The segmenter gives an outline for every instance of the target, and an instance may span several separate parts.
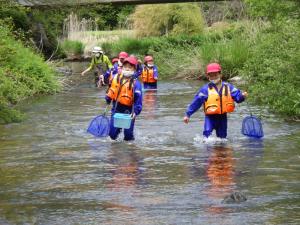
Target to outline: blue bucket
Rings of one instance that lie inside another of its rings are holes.
[[[115,113],[113,116],[113,121],[114,127],[118,128],[129,129],[131,124],[131,120],[132,120],[131,114]]]

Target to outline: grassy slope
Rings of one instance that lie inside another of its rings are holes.
[[[10,29],[1,24],[0,29],[0,36],[2,37],[0,40],[0,114],[0,123],[5,123],[19,121],[22,117],[19,111],[13,110],[13,106],[25,98],[39,94],[53,93],[57,91],[59,87],[54,71],[45,63],[43,58],[35,53],[30,48],[25,48],[21,42],[15,40],[11,33]]]

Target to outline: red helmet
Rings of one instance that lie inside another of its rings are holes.
[[[124,59],[128,57],[129,56],[128,53],[124,52],[120,52],[119,55],[120,60],[121,58]]]
[[[151,56],[145,56],[144,59],[145,64],[146,62],[153,61],[153,57]]]
[[[135,66],[136,67],[138,63],[137,59],[135,57],[131,56],[129,57],[128,57],[124,60],[123,65],[127,62],[130,64]]]
[[[208,64],[206,68],[206,72],[207,74],[210,73],[217,72],[221,72],[221,66],[217,63],[212,63]]]
[[[117,58],[113,58],[112,61],[113,64],[119,61],[119,59]]]

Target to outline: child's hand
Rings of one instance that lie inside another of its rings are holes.
[[[190,119],[189,117],[185,116],[183,120],[184,123],[188,124]]]
[[[105,85],[104,79],[104,75],[100,75],[99,78],[100,85],[103,86]]]
[[[247,92],[243,92],[242,94],[244,98],[247,98],[248,97],[248,93]]]

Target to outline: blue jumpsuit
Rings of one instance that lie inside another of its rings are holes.
[[[153,83],[148,83],[144,82],[143,85],[144,85],[144,89],[157,89],[157,82]],[[157,66],[154,65],[153,68],[153,74],[154,78],[158,79],[158,71]]]
[[[133,107],[131,106],[121,105],[123,104],[118,103],[116,108],[115,110],[116,103],[117,102],[113,101],[112,114],[111,119],[109,136],[114,140],[117,139],[118,136],[121,131],[121,128],[118,128],[114,127],[113,118],[113,114],[116,113],[124,113],[131,114],[133,109],[135,114],[135,115],[139,115],[142,110],[142,98],[143,100],[142,94],[142,90],[141,83],[137,80],[135,80],[134,87],[134,102]],[[134,140],[134,135],[133,133],[135,120],[132,120],[131,125],[129,129],[124,129],[124,140],[128,141],[133,140]],[[111,102],[111,98],[107,96],[105,98],[107,103],[109,104]]]
[[[222,138],[226,138],[227,136],[227,115],[225,112],[224,114],[206,115],[205,114],[205,118],[203,134],[205,137],[209,137],[214,129],[216,130],[216,136]],[[193,114],[201,107],[208,98],[208,88],[212,87],[216,89],[217,91],[217,89],[216,85],[210,82],[202,87],[200,89],[196,94],[193,100],[189,106],[188,107],[186,112],[186,116],[190,117]],[[231,95],[234,101],[238,103],[240,103],[244,101],[245,100],[243,96],[241,91],[233,86],[233,85],[226,82],[222,82],[222,86],[220,90],[218,92],[220,96],[222,92],[222,90],[225,84],[229,86]]]

